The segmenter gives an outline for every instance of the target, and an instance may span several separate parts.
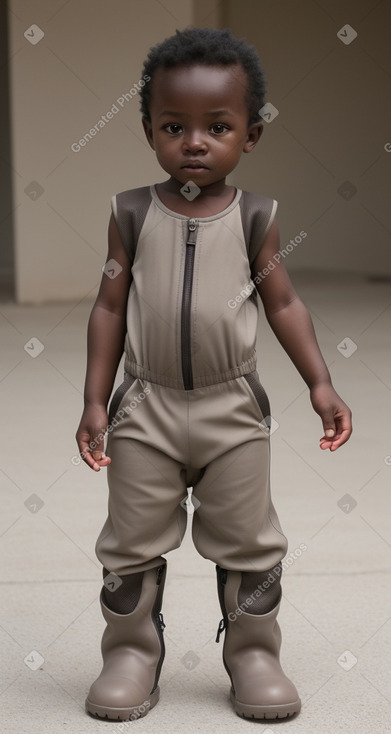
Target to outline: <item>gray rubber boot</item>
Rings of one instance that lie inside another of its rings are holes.
[[[141,592],[136,606],[130,614],[120,614],[113,611],[104,603],[104,587],[101,592],[100,601],[102,612],[107,624],[102,636],[101,649],[104,664],[101,673],[91,687],[85,703],[86,712],[97,717],[118,720],[138,719],[146,715],[151,708],[158,702],[160,691],[158,682],[165,653],[163,630],[165,626],[161,612],[161,606],[166,574],[166,563],[143,572]]]
[[[294,684],[289,680],[283,671],[279,661],[281,642],[281,632],[276,618],[279,612],[281,596],[275,607],[266,614],[251,614],[238,607],[238,593],[242,577],[242,572],[227,570],[216,565],[219,599],[223,617],[219,625],[216,639],[218,643],[221,632],[225,630],[223,653],[223,662],[231,681],[230,698],[236,713],[241,717],[253,719],[276,719],[288,717],[300,712],[301,702]]]

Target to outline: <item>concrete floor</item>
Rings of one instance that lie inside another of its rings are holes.
[[[294,734],[341,732],[359,734],[390,731],[391,701],[391,545],[390,506],[391,466],[390,399],[391,285],[385,281],[373,282],[346,273],[338,276],[292,273],[292,279],[312,315],[317,336],[336,389],[353,411],[354,431],[349,442],[333,454],[318,449],[323,426],[310,405],[307,388],[260,313],[257,348],[259,372],[279,427],[272,435],[272,493],[282,526],[289,540],[288,556],[303,543],[308,547],[283,574],[283,600],[279,619],[283,635],[281,660],[298,688],[303,704],[301,715],[289,721],[254,723],[236,717],[228,698],[229,681],[221,660],[223,637],[218,646],[214,641],[221,614],[218,605],[214,565],[196,553],[188,530],[181,548],[167,554],[168,572],[164,601],[166,656],[160,679],[161,699],[147,717],[126,726],[92,719],[84,711],[84,698],[101,668],[100,641],[104,625],[98,602],[102,570],[94,554],[94,543],[106,517],[107,497],[105,469],[97,474],[71,460],[78,453],[74,436],[81,415],[86,356],[86,328],[92,302],[21,307],[8,302],[0,303],[1,344],[0,391],[2,410],[2,443],[0,540],[3,560],[0,633],[2,729],[9,734],[40,734],[139,731],[146,732],[199,732],[237,734],[257,727],[264,734],[274,734],[278,729]],[[196,662],[191,669],[185,663],[188,651]],[[115,386],[122,381],[121,364]]]

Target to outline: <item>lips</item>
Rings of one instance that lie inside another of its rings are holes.
[[[207,167],[202,163],[198,161],[190,161],[188,162],[182,166],[182,168],[197,169],[206,169]]]

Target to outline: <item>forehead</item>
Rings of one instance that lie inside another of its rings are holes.
[[[246,98],[247,84],[247,76],[241,65],[220,66],[201,64],[193,64],[170,68],[158,67],[154,73],[151,83],[151,112],[159,113],[161,109],[189,109],[195,106],[199,109],[211,107],[228,108],[247,112]]]

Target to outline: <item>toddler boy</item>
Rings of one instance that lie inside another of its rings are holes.
[[[199,553],[216,564],[218,594],[223,616],[216,638],[224,631],[223,661],[231,683],[230,697],[237,715],[253,719],[287,718],[300,711],[300,699],[296,688],[282,670],[279,660],[281,634],[277,619],[281,597],[281,564],[288,547],[270,496],[270,405],[256,368],[257,292],[261,299],[270,326],[308,386],[311,404],[321,418],[324,432],[319,448],[335,451],[351,436],[351,412],[332,387],[330,375],[319,349],[309,314],[293,287],[279,252],[275,199],[226,185],[226,176],[234,170],[243,153],[252,152],[264,129],[259,111],[264,105],[265,83],[260,61],[254,49],[225,30],[192,28],[179,32],[152,49],[144,65],[140,98],[145,135],[168,179],[157,184],[124,191],[113,197],[108,236],[108,275],[104,274],[88,325],[88,352],[84,410],[76,436],[83,459],[95,472],[106,466],[109,490],[108,516],[96,543],[96,553],[103,566],[102,612],[107,624],[102,640],[103,669],[87,695],[86,710],[93,715],[122,721],[142,717],[159,701],[159,677],[165,653],[161,607],[168,561],[161,555],[179,546],[186,530],[186,489],[192,486],[194,507],[192,538]],[[118,365],[125,350],[124,379],[109,401]],[[103,440],[106,429],[108,435],[105,455]]]

